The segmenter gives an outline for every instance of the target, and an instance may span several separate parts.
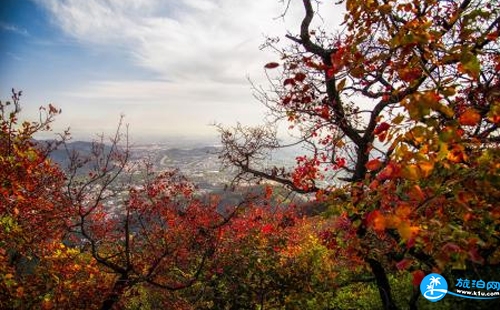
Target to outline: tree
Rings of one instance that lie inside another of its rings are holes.
[[[51,105],[40,110],[40,122],[19,122],[20,112],[19,93],[13,91],[12,102],[0,103],[1,122],[0,167],[1,183],[0,196],[0,305],[4,308],[35,308],[110,309],[122,305],[140,289],[175,291],[191,286],[198,281],[208,261],[217,250],[217,235],[222,226],[229,222],[233,214],[233,209],[219,210],[217,197],[206,198],[198,194],[195,187],[178,170],[156,172],[150,163],[130,163],[128,143],[120,143],[128,137],[122,134],[122,122],[108,144],[103,138],[92,144],[89,154],[80,154],[72,150],[66,142],[69,137],[65,132],[58,141],[35,141],[34,134],[49,129],[54,117],[61,112]],[[47,157],[55,148],[65,148],[69,159],[66,173]],[[162,300],[184,306],[181,299],[174,297]]]
[[[48,160],[47,153],[61,141],[47,144],[42,147],[34,141],[33,136],[37,132],[49,130],[54,117],[61,112],[51,105],[40,108],[40,120],[32,122],[19,120],[21,110],[19,100],[22,93],[13,91],[12,101],[0,102],[0,183],[0,304],[2,308],[15,309],[40,308],[47,309],[56,303],[61,307],[75,307],[75,300],[87,300],[99,290],[100,280],[92,275],[95,270],[93,264],[77,257],[76,253],[67,248],[62,242],[68,226],[69,203],[61,189],[64,185],[64,175],[57,165]],[[70,287],[70,283],[79,283],[87,288],[82,291]]]
[[[112,275],[111,287],[107,290],[100,309],[111,309],[119,304],[126,305],[127,296],[134,295],[135,290],[142,289],[174,292],[191,286],[198,280],[208,261],[216,251],[217,231],[232,218],[232,210],[218,210],[218,200],[215,196],[207,200],[199,196],[194,185],[190,182],[177,170],[155,172],[153,165],[147,162],[130,162],[129,157],[128,135],[121,132],[121,121],[115,134],[107,144],[103,138],[94,143],[89,155],[75,154],[67,147],[69,159],[66,188],[65,192],[72,205],[72,220],[68,238],[81,252],[88,253],[98,265],[101,273],[107,273]]]
[[[258,161],[267,150],[282,147],[273,130],[266,126],[249,129],[241,126],[231,129],[219,127],[224,148],[220,156],[224,162],[239,168],[238,178],[270,179],[300,193],[316,193],[335,209],[333,220],[343,227],[334,234],[346,237],[346,243],[340,250],[350,258],[358,257],[370,267],[376,279],[385,309],[395,309],[386,272],[387,268],[414,268],[413,263],[404,264],[406,258],[423,269],[444,268],[450,261],[457,265],[468,262],[497,264],[498,236],[492,237],[498,226],[498,154],[500,111],[500,59],[499,48],[500,8],[492,3],[474,0],[452,1],[360,1],[354,0],[338,1],[347,8],[341,30],[335,34],[310,27],[315,15],[315,1],[303,0],[304,15],[298,35],[286,34],[292,45],[281,50],[272,39],[267,44],[279,52],[282,61],[265,64],[266,70],[282,70],[276,79],[270,79],[271,91],[256,87],[256,94],[278,120],[286,120],[300,135],[296,143],[304,145],[309,153],[297,157],[297,165],[293,170],[277,167],[266,169],[259,168]],[[451,234],[445,223],[456,227]],[[460,206],[460,210],[452,210],[454,204]],[[293,1],[286,1],[287,8]]]

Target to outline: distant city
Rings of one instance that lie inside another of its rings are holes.
[[[224,167],[219,159],[220,145],[207,143],[188,143],[185,141],[181,145],[177,141],[174,143],[153,143],[137,144],[130,146],[130,156],[129,165],[134,166],[146,160],[152,164],[155,171],[161,171],[171,169],[179,169],[188,179],[196,184],[200,189],[213,190],[231,182],[235,174],[234,168],[230,167]],[[268,159],[260,164],[264,167],[270,167],[275,166],[280,167],[291,168],[295,163],[295,157],[297,153],[285,150],[281,150],[278,152],[273,152]],[[92,142],[77,141],[67,143],[68,149],[74,150],[84,156],[90,153]],[[69,160],[65,150],[61,148],[52,152],[50,157],[64,169],[67,165]]]

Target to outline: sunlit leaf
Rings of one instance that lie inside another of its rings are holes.
[[[460,69],[465,73],[466,73],[475,78],[478,78],[481,68],[481,66],[479,60],[475,54],[471,53],[467,53],[463,57],[462,56]]]
[[[372,159],[366,164],[366,168],[371,171],[373,171],[377,170],[382,166],[382,162],[378,159]]]
[[[418,226],[412,226],[408,223],[406,222],[402,222],[397,229],[402,239],[406,241],[416,236],[420,230]]]
[[[372,228],[377,231],[384,231],[386,227],[386,222],[385,218],[379,210],[375,210],[370,213],[367,218],[367,221]]]
[[[427,177],[431,174],[434,168],[434,163],[430,161],[419,161],[417,165],[420,171],[422,177],[426,178]]]
[[[415,164],[408,164],[410,165],[405,165],[402,170],[402,175],[405,179],[412,180],[416,180],[420,179],[421,176],[420,171],[417,165]]]
[[[337,90],[340,92],[344,89],[346,83],[346,79],[345,78],[343,79],[339,82],[337,86]]]
[[[401,114],[400,114],[392,120],[392,123],[396,125],[400,124],[405,118],[405,116]]]
[[[481,119],[481,115],[474,109],[470,108],[460,115],[459,120],[460,124],[464,125],[473,126],[477,125]]]

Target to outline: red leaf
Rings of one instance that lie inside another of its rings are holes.
[[[418,286],[420,285],[422,281],[425,276],[425,273],[421,270],[417,270],[412,273],[412,283],[414,286]]]
[[[449,242],[442,247],[442,251],[444,252],[451,253],[449,252],[456,253],[457,253],[461,251],[461,248],[457,245],[453,243]]]
[[[331,68],[327,70],[327,78],[331,78],[335,75],[336,71],[334,68]]]
[[[273,69],[279,67],[279,64],[275,62],[269,62],[271,63],[267,63],[264,67],[267,69]]]
[[[296,84],[294,79],[290,78],[286,78],[288,79],[285,79],[283,83],[284,85],[285,86],[290,85],[294,85]]]
[[[392,163],[390,163],[377,175],[377,179],[380,181],[396,177],[399,173],[399,167]]]
[[[375,134],[373,135],[378,135],[386,131],[390,128],[390,125],[388,123],[384,122],[383,122],[376,127],[373,133]]]
[[[267,224],[263,226],[261,230],[264,234],[268,234],[272,232],[274,231],[272,230],[274,230],[272,225],[271,224]]]
[[[409,268],[411,266],[412,262],[411,260],[404,258],[406,259],[401,260],[400,262],[396,263],[396,268],[399,270],[405,270]]]
[[[469,258],[472,262],[480,264],[484,264],[484,259],[478,252],[477,248],[475,246],[474,248],[470,249],[468,253],[469,257]]]
[[[298,72],[295,76],[295,80],[301,82],[305,80],[306,76],[304,73],[300,72]]]

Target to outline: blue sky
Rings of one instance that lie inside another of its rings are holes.
[[[98,132],[111,133],[122,113],[129,124],[132,137],[140,138],[165,139],[176,136],[215,137],[215,129],[209,125],[215,121],[231,125],[238,121],[251,125],[261,123],[265,114],[265,108],[253,98],[248,78],[258,84],[266,85],[263,64],[278,59],[272,52],[258,50],[266,35],[284,37],[287,28],[296,33],[302,17],[302,7],[292,7],[285,19],[277,19],[285,7],[277,0],[10,0],[0,0],[0,99],[8,99],[12,87],[23,90],[22,102],[26,116],[35,117],[39,106],[52,103],[64,110],[53,128],[58,132],[69,126],[75,139],[88,139]]]

